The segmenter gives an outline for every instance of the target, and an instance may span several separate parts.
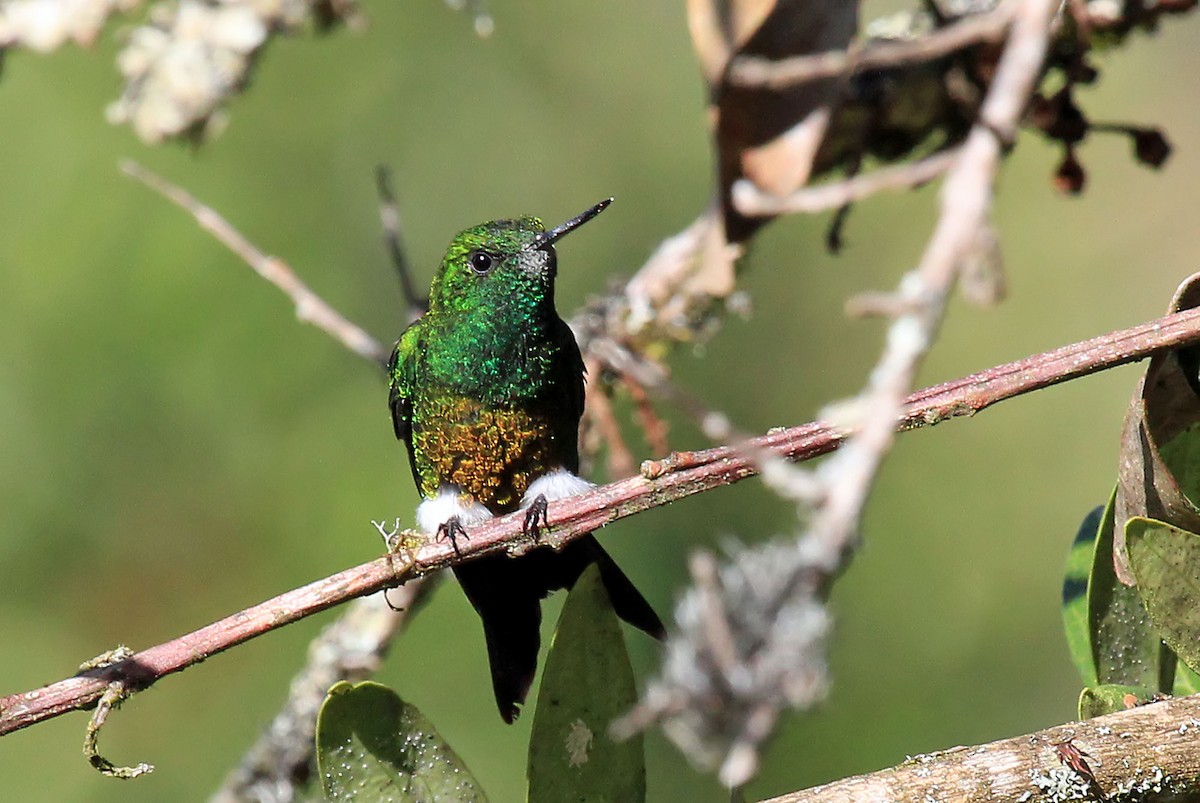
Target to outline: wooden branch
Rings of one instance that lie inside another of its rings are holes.
[[[1156,703],[1081,722],[1067,723],[1029,734],[972,747],[963,747],[912,757],[894,768],[841,780],[777,797],[762,803],[866,803],[885,801],[908,803],[935,800],[945,803],[980,803],[987,801],[1115,800],[1120,793],[1122,800],[1194,799],[1200,791],[1195,758],[1200,749],[1200,694]],[[1099,788],[1105,797],[1093,793]]]
[[[0,736],[74,710],[94,706],[111,683],[118,682],[133,692],[252,638],[360,596],[391,587],[465,559],[506,549],[516,554],[533,547],[523,533],[523,511],[472,527],[469,540],[460,540],[461,558],[446,542],[434,542],[393,553],[296,589],[188,634],[137,653],[110,666],[89,669],[45,687],[0,698]],[[1193,309],[1012,363],[911,394],[897,425],[903,431],[978,412],[995,403],[1054,384],[1145,358],[1154,352],[1200,342],[1200,309]],[[682,452],[642,464],[642,476],[621,480],[550,506],[550,532],[541,540],[554,547],[627,516],[752,476],[757,469],[744,448],[725,446],[694,452]],[[750,445],[796,461],[809,459],[836,450],[848,433],[821,421],[776,431],[751,440]]]

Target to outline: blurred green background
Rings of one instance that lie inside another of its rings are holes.
[[[531,212],[557,221],[610,193],[619,203],[561,249],[560,307],[567,311],[637,268],[661,239],[688,224],[707,200],[711,174],[702,85],[690,53],[682,3],[491,2],[497,32],[480,42],[467,19],[435,1],[367,4],[369,29],[271,45],[248,93],[233,104],[229,130],[204,148],[150,147],[104,122],[103,107],[119,93],[111,36],[93,51],[9,55],[0,88],[0,693],[18,692],[70,675],[80,662],[120,643],[145,648],[381,552],[371,520],[410,515],[416,502],[403,451],[393,439],[381,376],[316,330],[297,324],[287,302],[175,208],[118,173],[117,158],[131,156],[192,190],[369,331],[390,342],[402,327],[397,283],[380,247],[372,170],[381,162],[394,167],[409,248],[425,283],[452,233],[482,219]],[[1072,718],[1078,687],[1060,631],[1058,604],[1062,560],[1080,519],[1111,490],[1121,418],[1139,369],[1130,366],[1004,404],[979,416],[901,438],[869,504],[863,550],[836,588],[831,697],[817,712],[787,717],[749,794],[756,798],[894,764],[915,753],[1009,736]],[[1178,149],[1160,175],[1133,165],[1125,138],[1092,137],[1080,152],[1091,178],[1082,199],[1060,198],[1048,184],[1058,153],[1027,134],[1004,170],[996,212],[1012,297],[988,311],[956,301],[921,384],[933,383],[1160,315],[1177,283],[1196,268],[1195,208],[1200,176],[1200,116],[1190,75],[1200,74],[1194,16],[1101,59],[1102,82],[1079,97],[1094,119],[1161,123]],[[732,320],[709,345],[674,358],[678,380],[752,432],[811,419],[823,404],[857,391],[880,348],[881,325],[844,319],[841,304],[857,291],[890,288],[915,261],[931,228],[935,191],[867,202],[852,214],[843,257],[822,253],[825,219],[783,219],[765,230],[744,266],[754,315]],[[116,763],[154,762],[155,774],[126,783],[99,777],[79,754],[86,716],[75,713],[0,739],[0,773],[9,800],[147,801],[204,799],[268,721],[327,614],[267,636],[171,678],[126,705],[105,731],[101,750]],[[427,712],[497,801],[521,799],[529,716],[506,728],[494,712],[479,624],[457,587],[447,583],[396,646],[380,678]],[[751,481],[639,516],[605,531],[602,540],[661,612],[671,610],[690,548],[793,530],[794,512]],[[722,790],[656,735],[648,741],[651,799],[721,801]],[[629,632],[638,677],[655,671],[658,648]],[[675,420],[673,448],[707,445],[688,423]]]

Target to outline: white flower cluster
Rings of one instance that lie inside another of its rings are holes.
[[[219,106],[243,85],[254,54],[274,27],[285,25],[283,13],[303,15],[307,8],[304,2],[255,3],[251,2],[206,3],[195,0],[183,0],[178,3],[162,3],[151,9],[147,23],[133,30],[117,64],[127,83],[121,97],[106,110],[111,123],[130,123],[141,140],[151,144],[186,133],[208,131],[221,122]]]
[[[41,52],[50,52],[69,41],[86,46],[93,43],[110,14],[129,11],[139,4],[141,0],[0,0],[0,48],[18,46]]]

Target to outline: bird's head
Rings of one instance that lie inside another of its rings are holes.
[[[526,301],[552,298],[557,265],[554,242],[593,218],[613,202],[610,197],[562,224],[547,230],[539,218],[529,217],[491,221],[469,228],[457,234],[450,243],[432,287],[430,301],[430,311],[462,311],[480,308],[493,308],[507,298]]]

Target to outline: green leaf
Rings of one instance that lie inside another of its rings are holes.
[[[1069,552],[1062,588],[1062,614],[1065,634],[1071,657],[1086,686],[1093,686],[1098,684],[1088,616],[1087,587],[1100,524],[1103,518],[1104,507],[1096,507],[1082,522]]]
[[[431,803],[444,800],[485,802],[486,798],[462,761],[443,740],[423,714],[414,706],[404,702],[389,688],[377,683],[365,682],[354,685],[340,681],[329,690],[318,717],[316,737],[318,769],[326,799],[337,802],[380,803],[384,801],[411,803]]]
[[[1099,683],[1137,686],[1167,692],[1171,691],[1176,658],[1165,648],[1136,588],[1124,585],[1117,578],[1113,562],[1114,515],[1111,497],[1099,527],[1088,587],[1088,614],[1094,663]]]
[[[1195,423],[1159,447],[1159,454],[1164,464],[1168,467],[1179,490],[1194,505],[1200,502],[1200,423]]]
[[[1156,520],[1132,516],[1125,528],[1131,566],[1146,608],[1163,639],[1178,655],[1180,660],[1193,670],[1200,668],[1200,556],[1200,536]]]
[[[1179,661],[1173,689],[1173,696],[1185,696],[1200,693],[1200,674],[1198,674],[1181,661]]]
[[[1150,701],[1154,696],[1155,692],[1144,687],[1112,684],[1083,688],[1079,700],[1079,718],[1083,720],[1124,710]]]
[[[593,565],[581,575],[565,602],[546,662],[533,722],[527,774],[529,782],[528,800],[532,803],[587,800],[637,803],[646,799],[644,741],[640,734],[618,743],[609,735],[609,724],[637,702],[634,677],[618,621],[602,583],[597,567]]]

